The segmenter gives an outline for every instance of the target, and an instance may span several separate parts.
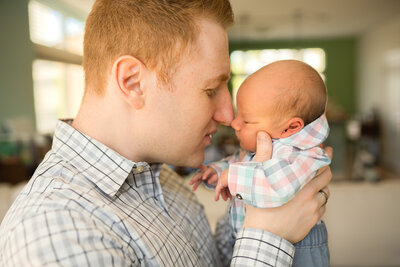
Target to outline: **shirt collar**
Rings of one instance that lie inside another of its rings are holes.
[[[124,183],[130,173],[136,174],[142,172],[150,171],[149,164],[145,162],[134,162],[127,159],[98,141],[77,130],[71,126],[72,120],[66,121],[58,121],[55,131],[53,141],[52,150],[71,164],[82,174],[89,180],[97,186],[104,192],[110,196],[114,196]]]
[[[278,141],[284,144],[296,147],[303,150],[311,148],[316,146],[322,143],[327,137],[329,133],[329,126],[325,114],[323,114],[318,118],[304,127],[304,128],[297,133],[290,136],[286,138],[282,138],[274,141]]]

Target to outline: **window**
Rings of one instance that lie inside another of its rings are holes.
[[[34,93],[37,129],[42,133],[50,133],[54,130],[56,123],[59,118],[70,118],[75,116],[78,110],[83,93],[83,70],[81,66],[73,64],[68,64],[60,62],[43,60],[35,60],[33,63]]]
[[[230,57],[231,61],[232,81],[234,105],[236,108],[236,94],[238,89],[247,76],[253,73],[262,67],[268,64],[278,60],[296,59],[304,62],[310,65],[318,71],[325,81],[325,77],[324,73],[326,65],[325,54],[324,50],[320,48],[308,48],[306,49],[276,49],[254,50],[241,51],[239,50],[232,52]]]
[[[30,34],[32,42],[38,44],[67,51],[79,55],[83,56],[83,45],[84,25],[83,21],[68,15],[57,10],[49,7],[37,1],[30,1],[29,6]]]
[[[48,6],[46,0],[40,1],[37,0],[29,2],[30,35],[36,52],[36,58],[33,63],[34,101],[35,99],[36,127],[39,133],[53,133],[58,118],[70,118],[76,116],[83,93],[84,82],[83,69],[81,65],[83,52],[84,20],[78,16],[69,13],[62,8],[56,8],[58,1],[50,1]]]

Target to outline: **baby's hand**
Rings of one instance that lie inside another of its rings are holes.
[[[213,168],[205,166],[206,165],[201,165],[200,167],[200,171],[196,174],[193,177],[190,181],[189,184],[194,186],[193,187],[192,190],[195,191],[200,184],[204,181],[207,181],[208,184],[213,184],[217,183],[218,179],[218,177],[217,173]]]
[[[223,199],[225,201],[231,198],[231,196],[228,185],[228,173],[229,169],[225,169],[221,174],[216,187],[215,194],[215,201],[217,201],[219,200],[219,196],[220,194]]]

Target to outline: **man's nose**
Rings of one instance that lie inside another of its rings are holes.
[[[217,100],[217,107],[213,117],[214,120],[219,123],[226,126],[230,126],[231,123],[233,119],[233,109],[231,96],[227,88],[222,91]]]

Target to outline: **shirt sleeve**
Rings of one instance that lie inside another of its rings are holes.
[[[223,266],[291,266],[295,250],[293,245],[285,239],[266,231],[260,229],[248,228],[241,229],[236,235],[229,220],[229,213],[227,213],[219,222],[216,229],[215,237],[221,260]]]
[[[229,168],[229,174],[228,178],[229,188],[232,195],[242,199],[247,204],[261,208],[277,207],[283,205],[288,201],[309,181],[314,177],[318,169],[329,164],[330,160],[328,156],[323,154],[319,155],[308,150],[307,153],[293,155],[287,158],[274,158],[264,162],[242,162],[232,163]]]
[[[291,266],[292,264],[295,250],[293,245],[285,239],[280,238],[280,237],[269,232],[258,229],[250,228],[242,228],[238,232],[233,252],[231,266],[272,266],[276,267]]]

